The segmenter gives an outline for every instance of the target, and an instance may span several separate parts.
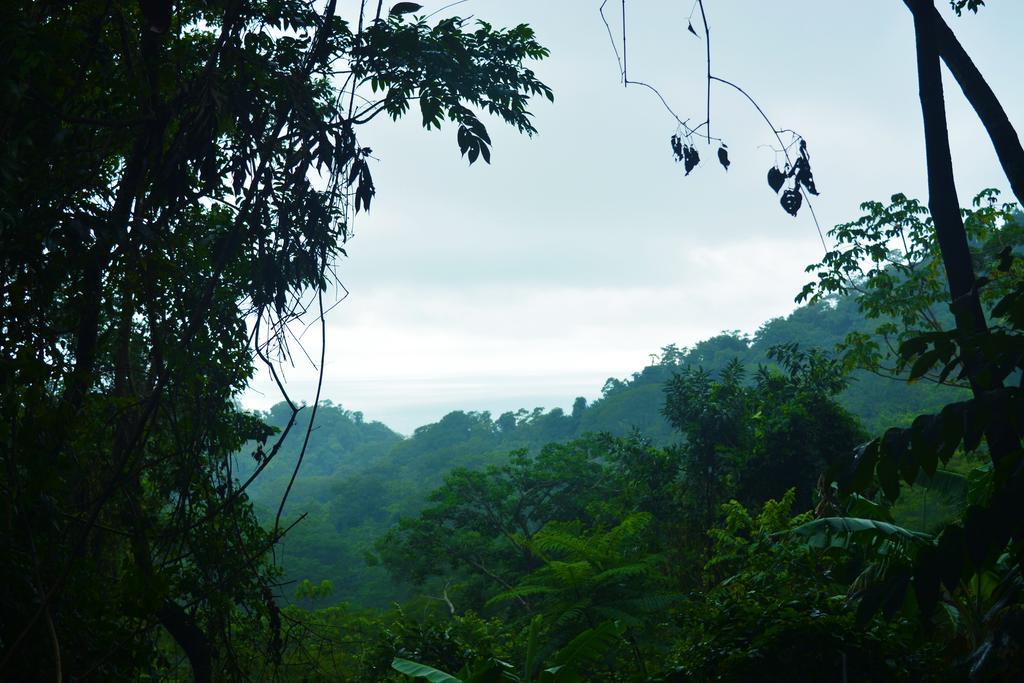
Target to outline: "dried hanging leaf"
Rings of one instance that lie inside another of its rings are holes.
[[[727,146],[723,143],[717,152],[719,161],[727,172],[731,163],[728,156]]]
[[[769,169],[767,176],[768,184],[774,192],[778,193],[784,184],[785,183],[786,175],[777,167],[774,166]]]
[[[671,145],[674,157],[677,162],[683,160],[683,149],[682,142],[679,136],[674,134],[671,138]]]
[[[802,204],[802,196],[798,187],[794,187],[786,190],[781,196],[780,203],[784,210],[792,216],[796,216]]]
[[[692,170],[699,164],[700,158],[696,148],[690,145],[685,145],[683,149],[684,155],[684,167],[686,172],[685,175],[689,175]]]
[[[796,160],[793,170],[791,172],[798,184],[803,186],[810,194],[815,195],[819,194],[816,188],[808,159],[806,156],[802,156]]]
[[[792,173],[795,177],[798,184],[802,185],[811,195],[819,195],[814,182],[806,140],[801,138],[799,148],[800,157],[796,162]]]

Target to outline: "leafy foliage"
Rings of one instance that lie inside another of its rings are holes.
[[[880,609],[891,616],[912,598],[924,621],[932,622],[940,605],[951,615],[957,630],[971,623],[973,630],[959,630],[957,636],[967,643],[972,676],[997,678],[1018,666],[1019,644],[1024,637],[1014,621],[985,622],[975,611],[964,619],[964,605],[982,603],[984,579],[997,574],[1003,602],[993,606],[991,614],[1006,614],[1018,570],[1021,509],[1020,442],[1024,427],[1018,387],[1003,382],[1021,374],[1021,278],[1014,256],[1020,241],[1016,206],[998,206],[994,191],[979,194],[973,211],[964,211],[965,224],[981,265],[994,262],[995,268],[976,280],[975,289],[990,318],[990,324],[968,326],[961,322],[949,329],[929,309],[943,299],[944,279],[937,270],[938,248],[932,244],[930,219],[917,203],[897,195],[891,206],[865,205],[871,213],[854,224],[837,227],[850,247],[825,256],[832,272],[819,272],[819,287],[826,290],[843,288],[835,273],[857,273],[866,255],[874,265],[862,279],[858,303],[874,317],[893,316],[904,328],[888,322],[877,333],[899,335],[899,347],[892,350],[896,371],[907,370],[910,382],[931,374],[937,381],[970,380],[972,398],[947,404],[937,413],[918,415],[908,427],[891,427],[883,435],[861,446],[848,466],[837,468],[841,494],[850,496],[877,491],[891,504],[904,496],[904,486],[942,487],[949,491],[955,479],[938,468],[955,466],[954,459],[986,450],[991,463],[974,471],[978,476],[956,481],[959,512],[945,522],[934,537],[910,534],[883,521],[820,520],[805,530],[818,544],[843,529],[847,543],[866,536],[872,559],[857,579],[860,614],[868,615]],[[861,347],[860,362],[877,365],[878,361],[863,336],[853,342]],[[902,238],[903,252],[887,245],[894,237]],[[963,303],[952,302],[952,314]],[[858,288],[856,276],[848,281]]]
[[[634,513],[609,530],[584,533],[580,523],[550,522],[529,541],[528,547],[544,564],[529,574],[514,587],[492,597],[489,602],[494,603],[527,598],[532,608],[534,603],[557,629],[572,628],[579,623],[591,623],[612,619],[635,628],[642,623],[642,615],[663,610],[670,602],[670,596],[658,588],[665,574],[661,558],[644,551],[652,545],[645,537],[651,520],[649,513]]]
[[[368,25],[351,25],[338,15],[335,1],[89,1],[70,4],[6,3],[0,13],[5,106],[0,118],[5,140],[0,156],[0,388],[2,491],[7,504],[0,637],[4,678],[31,679],[39,662],[105,679],[134,678],[146,671],[173,672],[179,647],[197,680],[241,675],[233,649],[243,635],[268,663],[281,658],[281,614],[274,597],[277,572],[267,554],[285,532],[278,512],[268,529],[258,523],[246,489],[274,461],[300,410],[293,403],[279,435],[238,407],[234,400],[252,375],[255,357],[268,365],[290,356],[284,329],[313,307],[319,310],[357,213],[369,210],[375,195],[370,152],[355,131],[382,111],[397,117],[418,101],[428,128],[450,117],[464,152],[489,158],[489,138],[474,106],[525,133],[534,132],[526,106],[531,96],[552,94],[523,63],[547,55],[526,25],[506,30],[459,20],[408,19],[411,3]],[[253,465],[237,471],[235,455],[248,441]]]
[[[715,381],[704,369],[684,368],[666,387],[665,417],[688,436],[683,449],[687,484],[695,507],[709,522],[714,510],[729,496],[738,495],[745,501],[761,501],[781,494],[796,483],[800,504],[808,507],[821,475],[863,439],[855,420],[830,398],[846,385],[839,365],[820,352],[804,352],[794,345],[775,349],[771,354],[782,366],[782,371],[760,368],[749,386],[743,369],[737,360],[728,364]]]
[[[921,680],[936,675],[934,647],[916,643],[912,623],[905,619],[887,623],[877,620],[861,626],[847,609],[842,595],[844,567],[841,556],[823,556],[812,551],[791,533],[807,524],[808,514],[790,516],[795,494],[791,489],[779,501],[767,501],[756,516],[735,501],[723,505],[724,522],[710,531],[715,547],[706,568],[719,579],[706,592],[698,593],[685,603],[678,617],[686,626],[672,658],[676,665],[666,680],[790,680],[798,676],[810,676],[818,680]]]
[[[807,272],[814,272],[818,280],[805,285],[797,301],[823,301],[834,295],[851,296],[865,317],[878,321],[872,333],[856,331],[847,335],[841,350],[848,365],[897,377],[911,368],[897,351],[902,342],[925,333],[941,333],[950,329],[954,321],[946,300],[946,281],[938,246],[934,238],[934,226],[926,207],[916,200],[897,193],[889,204],[868,201],[860,206],[866,214],[856,221],[839,225],[828,233],[838,245],[819,263],[808,266]],[[965,228],[972,247],[976,268],[984,269],[1006,250],[1009,255],[1020,243],[1024,226],[1019,220],[1019,211],[1015,204],[1000,204],[997,191],[987,190],[974,197],[973,209],[963,211]],[[1007,270],[993,272],[981,290],[983,304],[990,308],[1003,296],[1019,274],[1019,266],[1010,266]],[[952,380],[949,376],[927,375],[919,365],[911,374],[910,379]]]
[[[980,8],[985,5],[985,0],[950,0],[950,5],[959,17],[965,8],[976,14]]]
[[[528,683],[576,683],[586,680],[581,674],[581,670],[589,661],[604,658],[609,647],[618,640],[618,630],[612,622],[606,622],[597,627],[585,630],[553,656],[553,665],[546,668],[529,660],[523,665],[523,676],[518,675],[509,663],[493,659],[465,666],[461,674],[462,678],[456,678],[432,667],[396,657],[391,668],[414,678],[423,678],[428,681],[442,683],[478,683],[501,680]],[[529,638],[532,646],[536,638],[536,629],[531,629]],[[532,676],[533,670],[538,670],[537,677]]]

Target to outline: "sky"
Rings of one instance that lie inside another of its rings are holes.
[[[471,15],[502,27],[528,22],[552,56],[530,67],[555,91],[555,103],[537,99],[531,107],[539,133],[530,139],[490,120],[493,163],[469,165],[459,154],[453,127],[424,132],[416,114],[398,123],[381,118],[359,133],[378,159],[373,169],[377,193],[371,213],[360,215],[337,274],[350,294],[327,315],[327,346],[322,397],[407,434],[453,410],[569,409],[575,397],[597,398],[606,379],[639,372],[665,344],[689,345],[726,329],[754,333],[763,322],[792,312],[795,296],[809,279],[803,267],[820,259],[824,250],[808,211],[793,219],[780,208],[764,177],[776,158],[771,131],[746,99],[721,85],[711,91],[711,133],[727,141],[732,163],[727,172],[715,160],[716,147],[699,146],[703,163],[688,176],[672,159],[669,140],[677,125],[653,93],[637,86],[622,87],[614,51],[598,12],[599,0],[469,0],[441,14]],[[853,2],[705,0],[711,32],[712,72],[747,89],[778,128],[793,128],[806,139],[820,196],[813,205],[823,229],[857,218],[861,201],[886,199],[896,191],[926,199],[924,156],[911,16],[898,0]],[[655,85],[678,114],[698,124],[705,115],[705,42],[685,30],[694,0],[630,0],[626,10],[629,77]],[[979,14],[958,19],[938,0],[939,7],[1020,130],[1024,130],[1024,93],[1018,84],[1024,59],[1024,1],[994,0]],[[946,78],[947,114],[961,204],[986,187],[1008,187],[986,135],[953,80]],[[313,402],[318,369],[300,353],[281,371],[293,399]],[[281,397],[264,371],[241,397],[244,407],[266,410]],[[607,3],[614,33],[621,35],[621,3]],[[319,357],[316,333],[302,337],[308,354]],[[448,3],[420,0],[426,13]]]

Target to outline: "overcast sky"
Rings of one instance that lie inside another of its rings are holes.
[[[493,411],[571,405],[574,396],[597,397],[606,378],[626,376],[648,364],[650,354],[670,342],[686,346],[725,329],[754,333],[765,320],[791,312],[795,295],[808,279],[802,269],[824,252],[808,212],[793,219],[782,211],[764,176],[775,159],[770,131],[744,98],[720,86],[712,92],[712,133],[727,140],[733,164],[727,174],[714,159],[715,148],[699,147],[704,161],[688,178],[672,159],[668,140],[677,126],[650,91],[618,85],[618,66],[594,0],[470,0],[448,12],[479,17],[498,25],[530,23],[552,56],[534,68],[556,94],[554,105],[540,99],[533,104],[539,136],[523,138],[492,121],[493,161],[471,167],[459,156],[453,128],[424,132],[415,114],[402,122],[381,121],[360,135],[379,160],[373,170],[378,194],[370,215],[361,216],[338,273],[351,295],[328,315],[328,347],[323,396],[406,433],[455,409]],[[713,72],[748,89],[779,127],[796,129],[807,139],[820,196],[814,206],[824,228],[858,217],[858,203],[901,192],[925,198],[926,182],[911,17],[900,0],[852,2],[708,0]],[[704,119],[705,43],[685,31],[693,0],[632,0],[627,6],[629,77],[656,85],[680,116]],[[944,0],[936,1],[1019,129],[1024,129],[1024,96],[1020,84],[1024,55],[1024,1],[994,0],[978,16],[952,17]],[[1007,187],[986,135],[953,81],[947,80],[947,104],[961,203],[984,187]],[[285,370],[289,390],[297,399],[314,400],[316,369],[303,359]],[[247,407],[265,409],[280,399],[262,374],[242,399]],[[619,2],[609,2],[610,19],[619,33]],[[447,3],[420,0],[426,12]]]

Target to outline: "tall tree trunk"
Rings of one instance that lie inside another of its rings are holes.
[[[975,276],[954,179],[946,116],[935,18],[939,17],[932,0],[905,0],[913,12],[916,42],[920,96],[924,124],[930,209],[946,272],[957,329],[963,339],[987,333],[987,325],[976,287]],[[994,375],[985,359],[974,353],[967,353],[963,360],[974,396],[981,398],[988,392],[1002,387],[1002,378]],[[996,461],[1019,448],[1019,442],[1005,420],[993,420],[986,437],[991,457]]]
[[[903,0],[915,15],[915,19],[928,22],[937,51],[979,117],[990,137],[999,160],[1010,183],[1011,188],[1019,203],[1024,204],[1024,149],[1017,133],[998,99],[949,26],[931,3],[917,0]]]

